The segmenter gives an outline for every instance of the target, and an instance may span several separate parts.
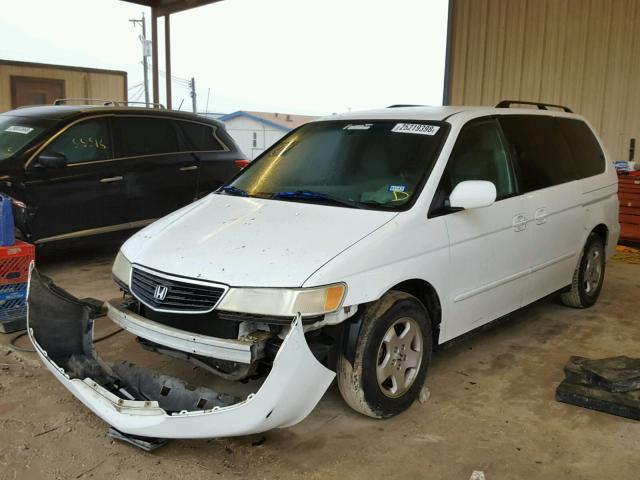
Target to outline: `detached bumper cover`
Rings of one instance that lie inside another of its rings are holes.
[[[274,428],[291,426],[301,421],[311,412],[333,380],[335,373],[322,366],[311,353],[305,339],[300,318],[293,319],[289,333],[277,354],[271,372],[258,391],[237,403],[205,409],[198,408],[169,411],[161,406],[161,392],[157,392],[157,400],[127,388],[127,379],[118,377],[123,368],[111,368],[95,354],[92,341],[93,324],[90,308],[33,270],[30,282],[28,323],[29,335],[41,360],[61,383],[98,416],[121,432],[139,436],[169,438],[202,438],[236,436],[262,432]],[[232,398],[222,393],[218,398]]]

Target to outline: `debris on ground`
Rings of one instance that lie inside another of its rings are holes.
[[[567,403],[631,419],[640,420],[640,359],[621,356],[595,360],[577,356],[573,356],[564,367],[565,378],[558,387],[556,391],[556,400]]]

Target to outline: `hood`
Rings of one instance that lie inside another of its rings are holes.
[[[338,254],[395,217],[398,213],[284,201],[211,194],[203,199],[165,217],[134,235],[122,248],[123,254],[132,262],[167,273],[223,283],[232,286],[245,286],[294,287],[301,286],[310,275]]]

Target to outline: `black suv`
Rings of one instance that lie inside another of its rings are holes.
[[[17,236],[36,244],[138,228],[181,207],[218,188],[247,164],[242,153],[220,122],[188,113],[159,109],[118,106],[89,106],[54,105],[21,108],[0,114],[0,191],[13,199]]]

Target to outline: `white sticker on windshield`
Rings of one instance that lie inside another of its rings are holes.
[[[368,130],[373,125],[371,124],[348,124],[342,129],[347,130]]]
[[[33,129],[33,128],[21,126],[10,126],[4,130],[7,132],[18,133],[23,134],[27,134],[34,130]]]
[[[423,124],[399,123],[393,127],[392,132],[405,133],[427,135],[431,136],[435,135],[438,131],[440,127],[438,126]]]

